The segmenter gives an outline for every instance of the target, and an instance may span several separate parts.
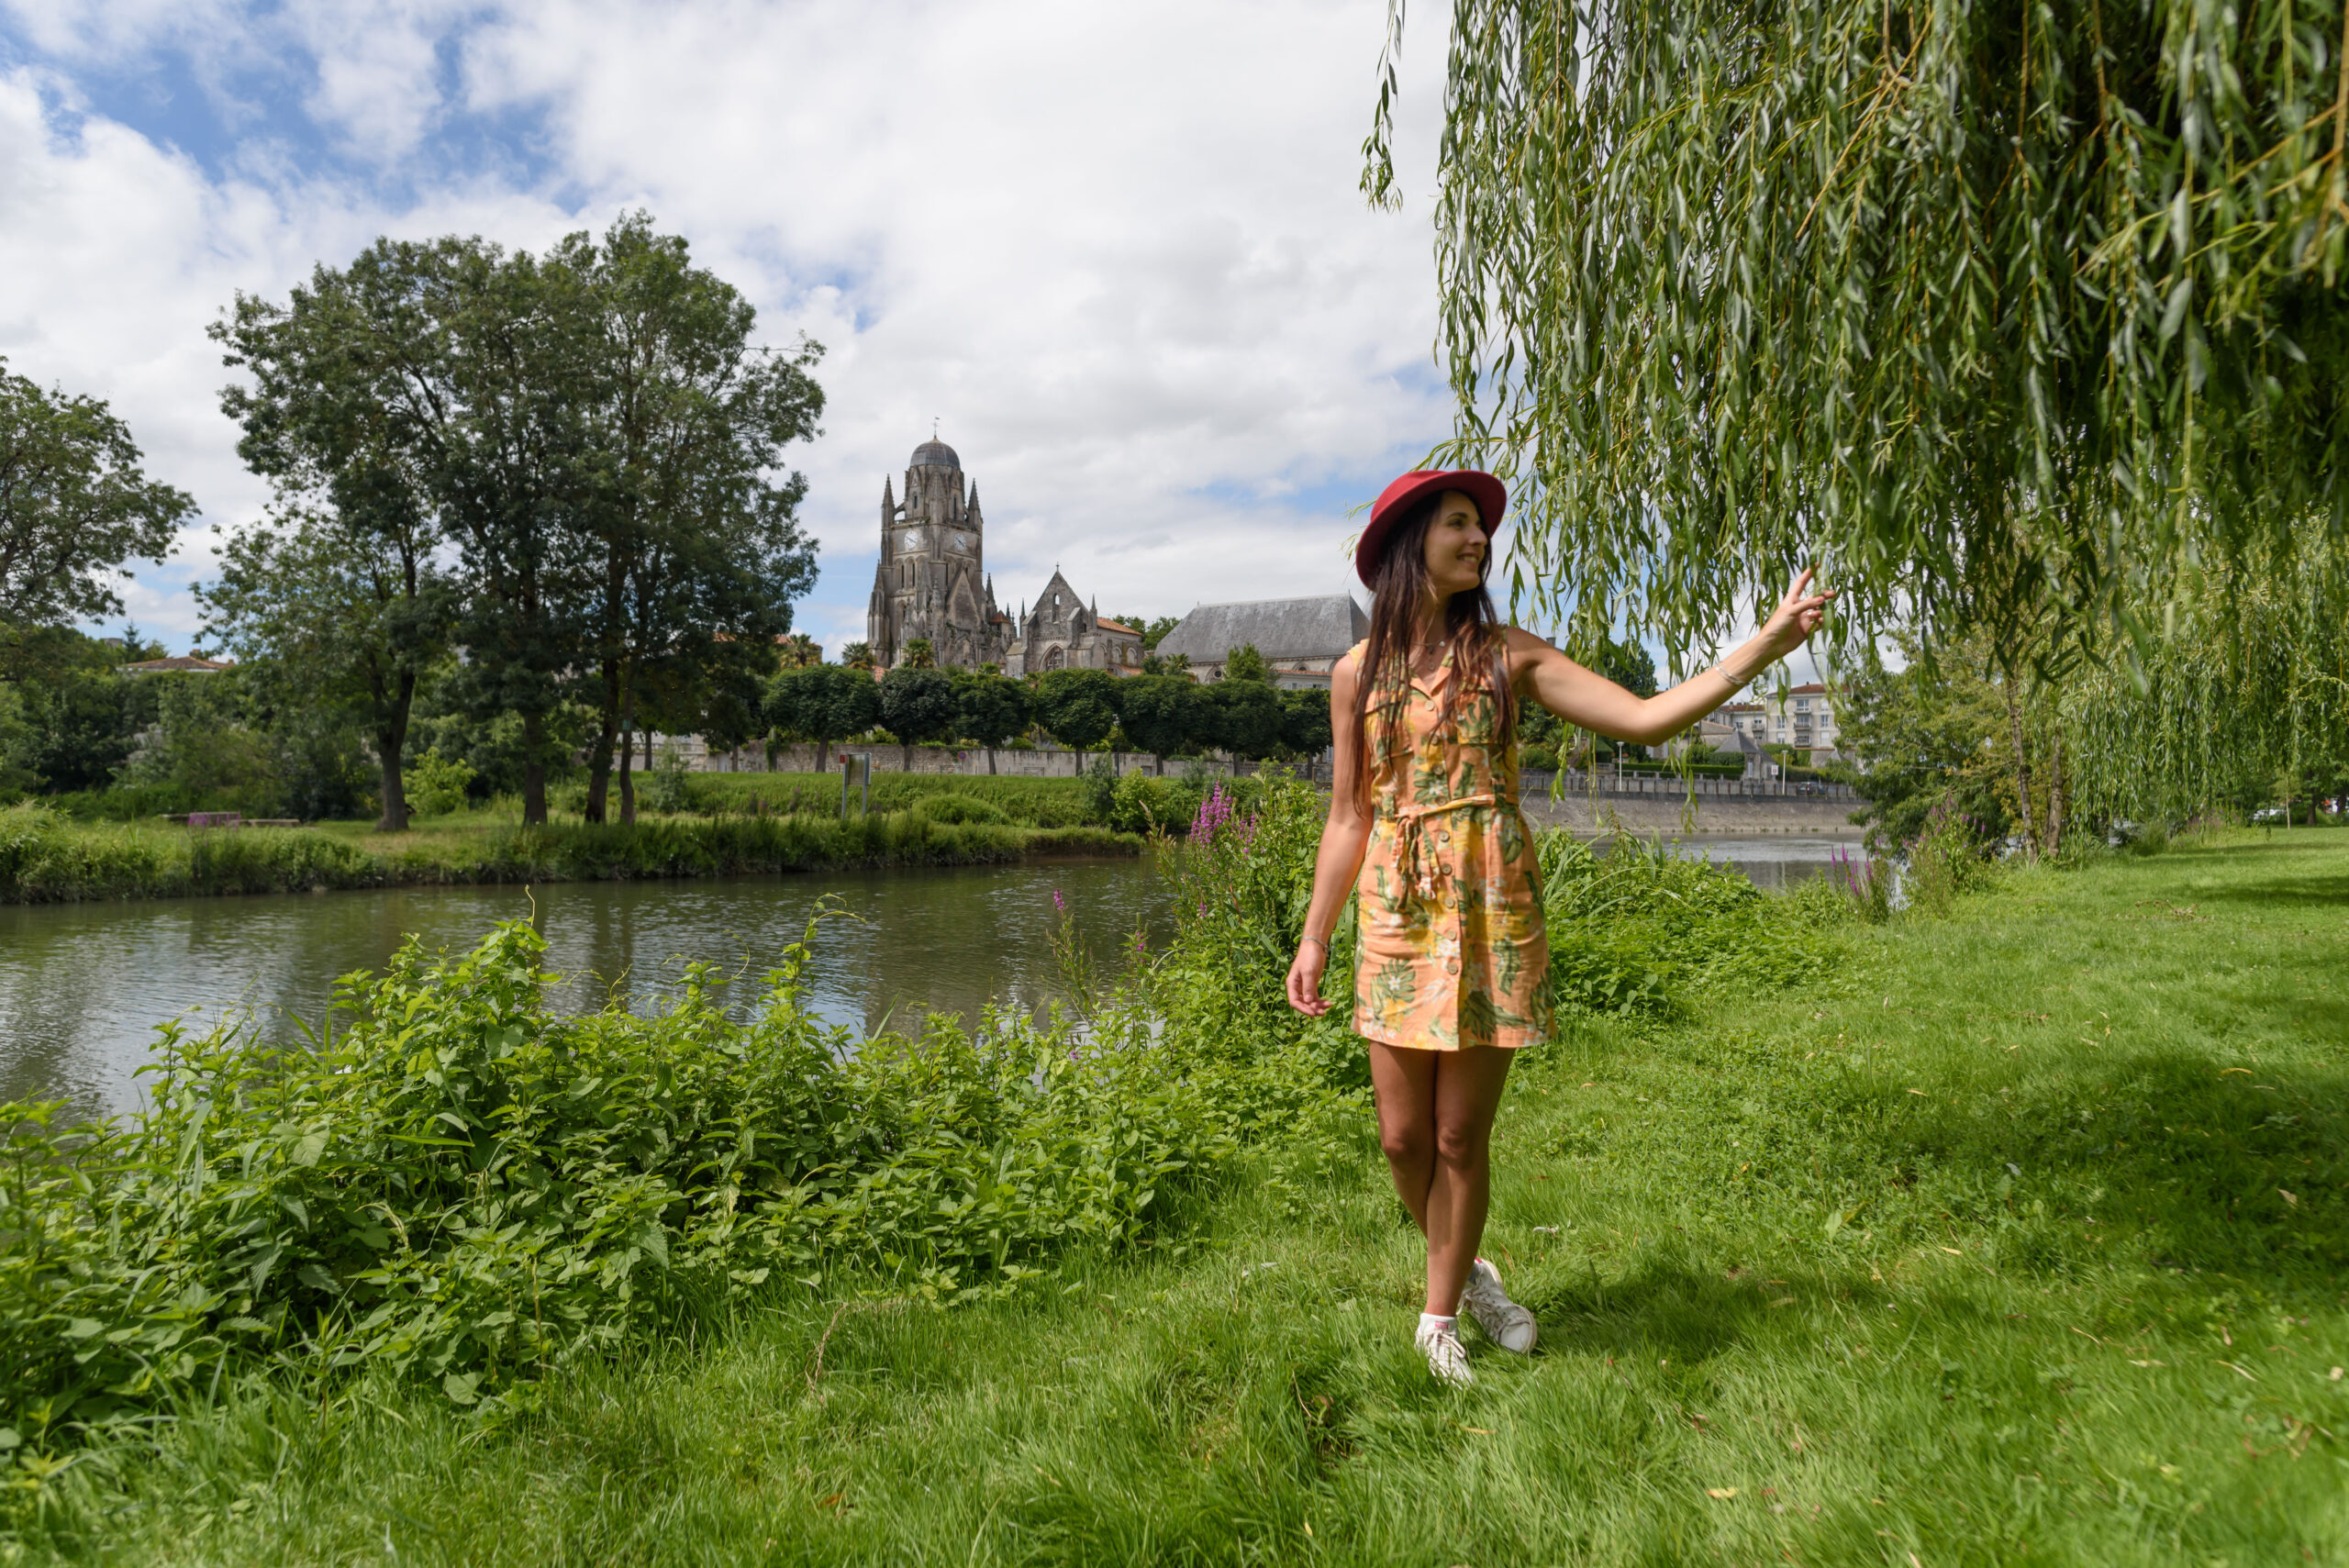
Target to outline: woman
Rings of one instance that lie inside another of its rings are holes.
[[[1538,1332],[1531,1314],[1508,1297],[1497,1272],[1476,1254],[1487,1211],[1489,1137],[1513,1050],[1545,1038],[1550,1013],[1536,852],[1517,801],[1516,711],[1529,698],[1571,723],[1622,740],[1655,745],[1686,729],[1811,635],[1831,595],[1809,593],[1806,571],[1756,636],[1709,673],[1644,700],[1575,662],[1539,637],[1497,624],[1485,584],[1507,495],[1498,480],[1475,471],[1406,473],[1381,495],[1357,548],[1357,573],[1375,594],[1370,634],[1332,673],[1333,790],[1303,938],[1286,980],[1290,1006],[1311,1017],[1329,1010],[1320,994],[1329,940],[1350,890],[1360,895],[1353,1029],[1367,1040],[1383,1143],[1397,1188],[1427,1241],[1426,1296],[1416,1340],[1437,1378],[1460,1385],[1473,1380],[1456,1327],[1463,1301],[1490,1340],[1513,1352],[1530,1352]]]

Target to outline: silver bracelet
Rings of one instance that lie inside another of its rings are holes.
[[[1301,942],[1311,942],[1319,946],[1326,955],[1329,951],[1329,942],[1324,939],[1307,934],[1301,937]]]

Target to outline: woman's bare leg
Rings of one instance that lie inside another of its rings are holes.
[[[1490,1133],[1513,1052],[1493,1048],[1447,1052],[1402,1049],[1368,1041],[1384,1151],[1399,1194],[1428,1242],[1426,1312],[1453,1316],[1481,1241],[1488,1203]]]

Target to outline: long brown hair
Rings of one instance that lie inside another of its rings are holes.
[[[1401,723],[1383,725],[1380,756],[1371,757],[1366,719],[1373,707],[1408,698],[1412,642],[1420,606],[1433,592],[1425,562],[1425,540],[1442,496],[1442,492],[1416,501],[1397,525],[1374,572],[1374,596],[1370,629],[1356,683],[1353,761],[1356,804],[1366,812],[1374,806],[1375,779],[1397,768],[1407,742]],[[1477,586],[1453,594],[1444,606],[1445,634],[1454,673],[1443,694],[1439,728],[1453,722],[1467,681],[1477,681],[1493,695],[1498,717],[1493,745],[1503,751],[1513,741],[1516,715],[1498,620],[1484,581],[1491,570],[1498,519],[1481,517],[1488,541]]]

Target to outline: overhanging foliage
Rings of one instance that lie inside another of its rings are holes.
[[[1729,630],[1800,564],[1818,559],[1844,596],[1843,635],[1904,621],[1932,635],[1962,625],[2034,629],[2033,646],[2060,652],[2104,623],[2145,621],[2181,566],[2244,553],[2298,528],[2342,537],[2349,505],[2343,272],[2349,257],[2349,14],[2340,0],[2151,0],[1889,4],[1880,0],[1801,0],[1759,8],[1704,0],[1454,0],[1436,229],[1444,354],[1460,413],[1441,457],[1502,472],[1519,499],[1517,596],[1600,632],[1619,619],[1683,647]],[[1366,152],[1365,192],[1391,203],[1390,67]],[[1390,0],[1390,50],[1400,36],[1402,0]]]

